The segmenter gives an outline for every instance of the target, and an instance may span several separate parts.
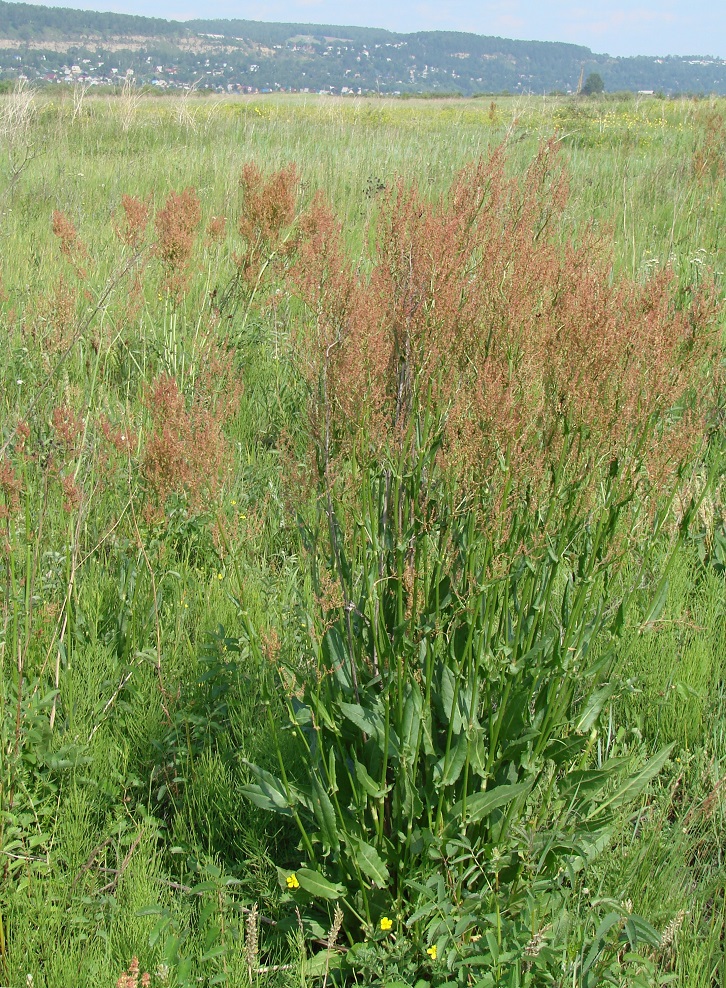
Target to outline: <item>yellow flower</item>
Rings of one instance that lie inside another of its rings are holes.
[[[298,889],[300,886],[298,879],[294,872],[286,877],[286,884],[289,890],[293,890]]]
[[[380,930],[386,932],[391,930],[393,925],[392,921],[389,917],[385,916],[380,919]]]
[[[437,945],[435,944],[427,948],[427,953],[433,962],[437,959]]]
[[[221,581],[224,578],[222,573],[218,573],[217,575],[217,579]]]

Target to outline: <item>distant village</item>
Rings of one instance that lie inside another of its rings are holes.
[[[294,92],[350,96],[368,95],[514,93],[577,92],[584,71],[601,74],[607,91],[629,90],[643,94],[682,92],[726,92],[726,60],[715,58],[645,58],[615,59],[572,46],[540,43],[513,42],[462,35],[452,39],[443,31],[411,36],[388,35],[392,40],[369,40],[300,35],[285,39],[284,43],[265,43],[245,37],[187,31],[176,36],[113,36],[89,33],[71,40],[0,38],[0,81],[22,80],[33,83],[94,87],[147,86],[157,90],[195,90],[231,94]]]

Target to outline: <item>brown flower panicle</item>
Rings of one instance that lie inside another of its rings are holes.
[[[256,164],[248,164],[243,167],[240,182],[243,200],[241,215],[238,224],[238,231],[243,243],[242,249],[235,254],[235,262],[241,277],[252,285],[258,281],[267,265],[277,258],[283,258],[294,251],[295,243],[292,227],[296,212],[299,178],[296,166],[289,165],[266,177]]]
[[[208,245],[212,245],[222,243],[226,237],[227,227],[227,221],[225,216],[212,216],[207,225],[206,230],[206,241]]]
[[[23,490],[23,482],[11,464],[4,459],[0,464],[0,494],[3,498],[0,502],[0,521],[4,521],[18,513],[20,506],[20,496]]]
[[[612,257],[604,241],[591,228],[580,232],[577,244],[562,242],[562,220],[568,199],[568,180],[554,142],[544,143],[523,178],[507,176],[504,148],[462,170],[447,193],[434,203],[400,183],[385,194],[370,240],[375,245],[366,276],[353,268],[342,247],[340,225],[319,199],[302,221],[292,279],[309,315],[300,347],[311,385],[311,414],[319,457],[327,469],[335,456],[355,451],[360,463],[414,450],[417,425],[425,415],[437,422],[442,441],[438,464],[464,489],[491,491],[506,464],[523,491],[545,488],[565,448],[568,476],[595,479],[613,461],[660,484],[692,449],[702,426],[699,389],[694,388],[717,343],[715,295],[707,287],[680,301],[674,276],[667,269],[643,284],[612,276]],[[689,415],[671,415],[671,410],[689,392],[696,402]]]
[[[188,286],[189,274],[189,267],[201,218],[201,208],[199,199],[194,188],[188,187],[180,193],[172,191],[168,196],[164,207],[156,212],[154,222],[157,240],[156,245],[156,253],[161,259],[164,270],[164,286],[169,293],[178,299],[184,294]]]
[[[150,212],[149,203],[131,195],[123,194],[121,200],[122,216],[114,217],[114,229],[119,240],[137,253],[142,248],[145,241]]]
[[[87,273],[83,264],[88,258],[88,252],[87,248],[79,236],[74,225],[64,212],[55,209],[52,215],[52,229],[55,236],[59,239],[61,252],[71,264],[79,278],[84,279]]]
[[[191,512],[198,513],[217,497],[231,464],[230,449],[222,431],[223,415],[215,413],[214,408],[208,405],[203,394],[197,394],[188,404],[174,379],[167,374],[161,374],[155,379],[148,392],[146,402],[151,422],[144,444],[141,461],[142,474],[153,501],[146,507],[149,516],[162,514],[168,497],[172,494],[185,498]]]
[[[80,450],[80,442],[85,430],[85,423],[82,417],[76,414],[68,404],[65,403],[53,409],[51,416],[51,426],[56,440],[69,457],[76,457]]]

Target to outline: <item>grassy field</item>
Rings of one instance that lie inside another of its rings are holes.
[[[429,101],[314,98],[93,97],[21,89],[0,102],[0,560],[5,576],[0,607],[0,985],[192,985],[630,985],[711,988],[726,983],[726,710],[723,341],[726,103],[702,100],[535,98]]]

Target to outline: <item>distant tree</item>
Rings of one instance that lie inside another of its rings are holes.
[[[588,75],[581,89],[581,94],[587,96],[604,93],[604,83],[599,73],[595,72]]]

